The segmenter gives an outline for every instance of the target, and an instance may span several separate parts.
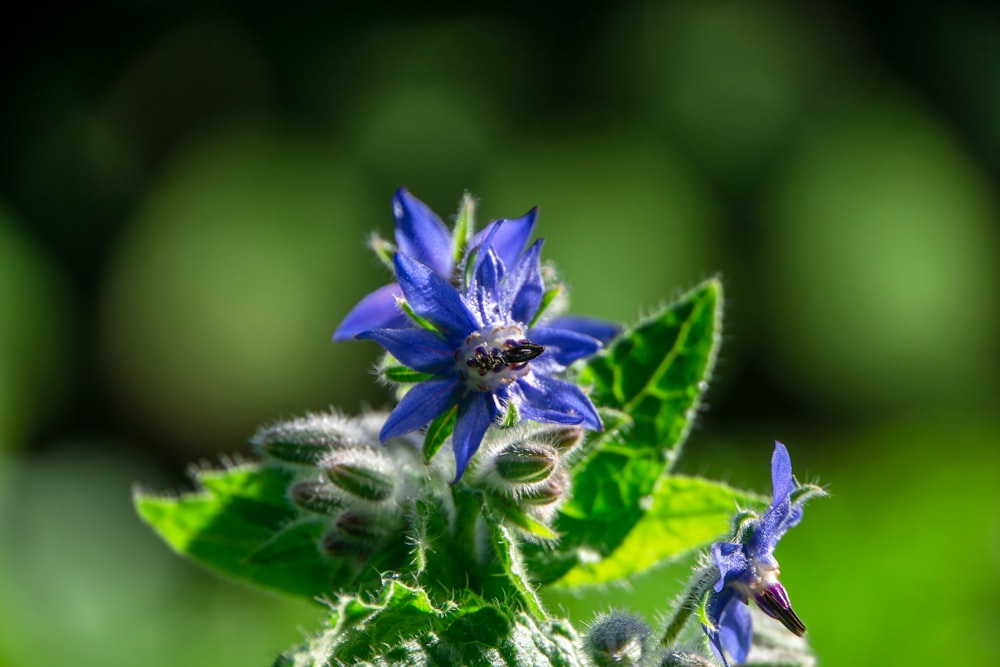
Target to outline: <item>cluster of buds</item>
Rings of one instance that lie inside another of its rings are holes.
[[[414,515],[414,502],[429,493],[439,498],[451,498],[453,473],[440,456],[427,463],[421,449],[424,436],[415,432],[381,442],[379,436],[387,414],[369,413],[356,418],[325,412],[281,422],[260,430],[250,441],[266,459],[295,472],[286,494],[291,503],[313,515],[329,518],[330,524],[317,545],[328,556],[366,561],[385,545],[403,543],[411,531],[406,521]],[[530,539],[544,538],[561,504],[569,497],[571,486],[567,463],[585,435],[583,427],[525,423],[514,427],[492,430],[470,473],[460,484],[474,489],[516,529]],[[452,506],[446,499],[442,507]]]
[[[408,436],[392,439],[384,445],[379,442],[378,434],[386,415],[374,412],[355,419],[329,413],[312,415],[276,424],[261,430],[252,438],[251,443],[270,460],[296,468],[298,473],[288,489],[288,497],[293,504],[313,514],[330,517],[330,527],[320,540],[319,548],[330,556],[366,559],[389,539],[403,539],[407,506],[425,481],[438,476],[433,468],[424,465],[420,458],[418,438]]]

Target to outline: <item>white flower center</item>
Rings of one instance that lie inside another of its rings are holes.
[[[459,377],[464,380],[469,388],[479,391],[493,391],[501,385],[508,384],[530,373],[530,360],[535,358],[544,350],[541,346],[530,343],[518,325],[509,326],[487,326],[469,335],[462,346],[455,354],[456,367]]]

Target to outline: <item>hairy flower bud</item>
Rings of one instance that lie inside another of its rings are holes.
[[[289,491],[289,497],[294,504],[310,512],[331,516],[346,506],[342,495],[328,483],[320,481],[302,481],[292,485]]]
[[[285,463],[304,465],[316,465],[333,450],[344,447],[367,446],[373,439],[357,420],[348,418],[335,413],[325,413],[308,415],[290,421],[280,422],[258,431],[249,441],[265,455]]]
[[[650,628],[646,623],[637,617],[622,611],[614,611],[609,614],[600,616],[591,627],[585,641],[585,647],[590,658],[596,667],[634,667],[638,665],[647,651],[647,643],[650,633]]]
[[[356,510],[346,510],[335,520],[335,527],[344,536],[358,542],[373,543],[382,539],[386,533],[385,529],[375,517],[367,512]]]
[[[395,486],[393,478],[386,473],[354,463],[344,462],[332,464],[325,468],[329,481],[346,492],[363,500],[378,502],[388,499],[393,493]]]
[[[505,481],[517,484],[532,484],[544,481],[551,475],[558,465],[559,461],[559,453],[553,446],[539,443],[518,443],[508,447],[497,455],[494,464],[497,475]]]
[[[569,473],[564,469],[558,469],[551,476],[542,483],[530,487],[521,494],[518,499],[522,506],[536,508],[544,507],[564,501],[568,496],[571,484]]]

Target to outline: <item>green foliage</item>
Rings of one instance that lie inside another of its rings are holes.
[[[526,551],[533,574],[543,583],[555,583],[582,562],[594,562],[612,555],[633,528],[664,494],[657,494],[657,483],[663,473],[673,465],[694,419],[713,368],[721,333],[722,285],[717,279],[709,280],[618,337],[605,352],[589,362],[579,381],[593,386],[592,397],[597,405],[619,411],[629,419],[619,427],[608,431],[573,469],[573,496],[560,513],[555,528],[563,536],[556,549],[533,547]],[[686,545],[686,549],[694,548],[711,537],[704,534]]]
[[[520,667],[524,665],[542,665],[554,667],[577,667],[582,665],[577,655],[578,636],[568,623],[556,621],[540,621],[527,614],[511,612],[502,605],[491,604],[471,595],[442,606],[436,606],[424,590],[389,578],[384,584],[377,599],[366,601],[356,598],[344,598],[334,607],[329,627],[305,645],[279,658],[275,667],[303,667],[326,665],[392,665],[400,667],[451,666],[488,667]]]
[[[329,559],[320,553],[316,544],[327,529],[327,521],[301,512],[285,499],[286,490],[296,476],[284,468],[243,464],[220,470],[199,470],[193,474],[202,490],[175,497],[136,492],[134,500],[138,513],[175,551],[221,574],[279,592],[312,599],[329,594],[351,584],[358,585],[367,574],[350,561]]]
[[[766,507],[767,499],[745,492],[739,491],[720,483],[698,478],[669,475],[661,478],[652,496],[650,510],[644,513],[618,547],[607,557],[592,563],[579,563],[560,580],[560,584],[569,586],[606,583],[627,578],[652,567],[672,561],[718,538],[729,530],[733,513],[737,507]]]
[[[608,430],[580,446],[582,430],[502,425],[463,481],[453,485],[440,463],[456,421],[455,408],[435,418],[422,437],[379,443],[377,434],[384,417],[371,413],[355,420],[338,415],[311,415],[305,429],[301,420],[276,424],[253,442],[268,461],[194,473],[200,490],[173,498],[136,492],[138,513],[178,552],[231,577],[289,594],[325,601],[332,611],[326,628],[304,645],[281,656],[275,665],[472,665],[513,667],[527,664],[572,667],[589,663],[581,655],[582,644],[571,624],[549,617],[537,592],[540,585],[575,587],[624,581],[645,570],[682,559],[730,530],[733,514],[763,509],[766,499],[705,479],[669,474],[695,417],[712,370],[720,338],[722,293],[719,281],[713,278],[620,335],[580,371],[579,382],[589,388]],[[710,571],[689,594],[668,637],[683,629],[714,573]],[[624,651],[611,638],[594,649],[613,657]],[[685,655],[643,645],[651,660]],[[292,433],[291,445],[276,447],[272,433]],[[801,487],[799,494],[821,493],[819,487]],[[335,443],[337,456],[322,454]]]

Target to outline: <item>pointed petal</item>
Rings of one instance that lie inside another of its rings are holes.
[[[788,530],[799,522],[802,516],[802,506],[792,506],[790,498],[791,491],[795,489],[795,482],[792,475],[790,457],[784,445],[777,441],[772,460],[772,482],[774,491],[772,504],[761,519],[748,545],[749,553],[753,558],[769,564],[775,564],[772,554],[778,542]]]
[[[393,328],[406,326],[407,318],[397,306],[396,299],[402,296],[402,291],[398,283],[393,283],[379,288],[365,296],[349,313],[338,327],[333,336],[333,341],[337,342],[351,339],[357,334],[368,329],[383,328]]]
[[[456,394],[461,388],[456,379],[430,380],[419,383],[406,393],[386,420],[379,437],[383,443],[394,437],[398,437],[425,426],[456,402]]]
[[[795,484],[792,473],[792,468],[789,454],[785,446],[781,442],[775,441],[775,449],[772,456],[772,469],[773,501],[776,503],[785,498],[794,490]]]
[[[459,403],[458,415],[452,438],[456,467],[455,484],[459,481],[472,457],[479,448],[486,431],[496,418],[497,408],[493,395],[487,392],[468,392]]]
[[[509,312],[514,320],[523,323],[530,323],[534,318],[541,304],[544,293],[544,284],[541,276],[540,261],[540,255],[543,239],[539,239],[517,262],[504,278],[503,282],[500,287],[500,298],[503,310]]]
[[[559,364],[565,367],[577,360],[593,355],[602,347],[600,341],[588,335],[564,329],[545,327],[535,327],[528,332],[528,338],[531,342],[545,347],[543,354],[552,358]]]
[[[720,641],[725,650],[732,656],[734,662],[738,664],[745,664],[752,640],[752,620],[748,605],[738,600],[734,596],[723,609],[718,626]]]
[[[494,227],[502,223],[492,241],[492,245],[505,267],[511,267],[515,264],[527,245],[528,241],[533,233],[538,211],[537,206],[521,217],[513,219],[503,219],[491,222],[473,237],[470,247],[474,248],[482,244]]]
[[[438,374],[450,370],[454,365],[454,349],[436,333],[421,328],[411,328],[407,329],[374,329],[357,334],[358,339],[372,340],[378,343],[405,366],[421,372]]]
[[[462,299],[455,287],[427,266],[411,259],[398,252],[395,257],[396,274],[406,300],[416,313],[431,322],[448,337],[461,340],[480,327]]]
[[[515,383],[525,402],[518,406],[523,417],[536,421],[551,423],[579,424],[588,429],[599,431],[603,430],[603,424],[592,402],[580,388],[575,385],[534,372]]]
[[[498,285],[503,272],[503,268],[493,249],[486,247],[485,252],[481,250],[477,258],[474,279],[466,299],[470,306],[484,324],[497,323],[508,324],[508,318],[502,309],[498,297]]]
[[[594,318],[579,316],[563,315],[547,321],[546,325],[553,328],[567,329],[590,336],[605,344],[611,340],[621,331],[621,327],[614,323]]]
[[[404,188],[399,188],[393,196],[393,214],[396,226],[395,237],[400,252],[428,266],[441,276],[450,279],[453,270],[452,235],[438,216],[424,203],[412,195]]]

